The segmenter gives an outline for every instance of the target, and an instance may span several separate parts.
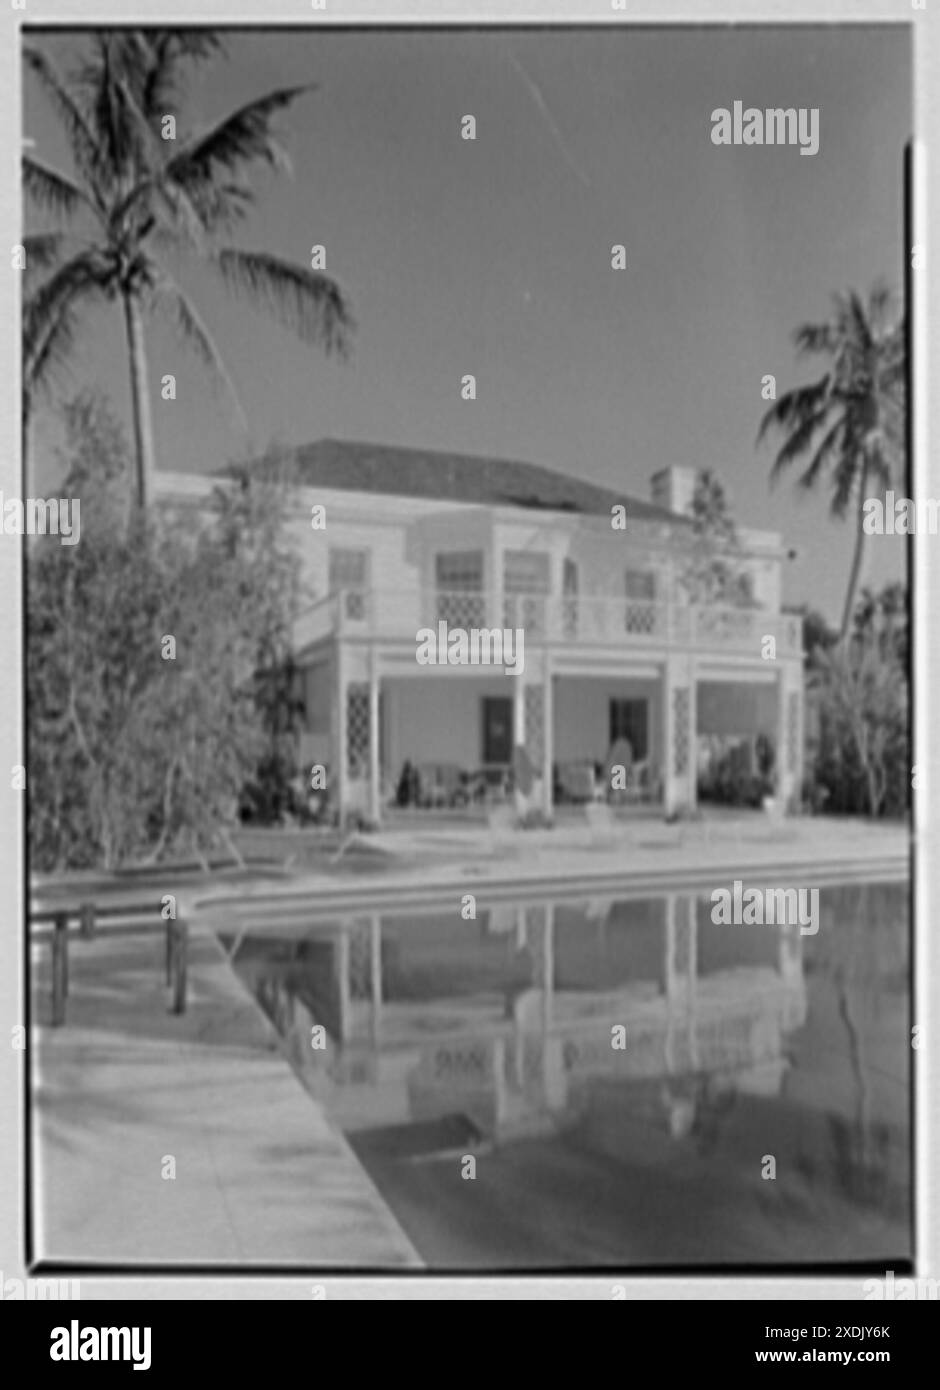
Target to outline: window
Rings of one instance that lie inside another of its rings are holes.
[[[503,558],[504,626],[518,628],[534,634],[544,628],[544,597],[550,593],[551,585],[550,557],[547,552],[507,550]]]
[[[365,550],[331,548],[329,552],[329,579],[328,584],[330,595],[345,591],[344,617],[353,620],[362,620],[365,616],[366,594],[368,587],[368,567],[369,553]]]
[[[544,552],[508,550],[504,553],[504,592],[511,594],[539,594],[544,595],[550,593],[550,556]]]
[[[567,556],[564,560],[562,587],[563,593],[562,610],[563,634],[566,639],[573,639],[577,636],[578,628],[578,602],[579,576],[577,563]]]
[[[472,592],[481,591],[483,586],[483,553],[478,551],[439,553],[436,557],[436,583],[438,590],[462,592]]]
[[[644,601],[654,601],[656,596],[656,576],[654,571],[629,569],[625,573],[625,586],[626,598]]]
[[[451,627],[467,628],[484,625],[485,601],[482,595],[483,583],[483,551],[468,551],[464,552],[444,552],[436,555],[437,616]]]
[[[634,762],[646,760],[648,753],[648,699],[611,699],[609,704],[610,722],[610,744],[611,748],[619,739],[626,739],[631,746]]]

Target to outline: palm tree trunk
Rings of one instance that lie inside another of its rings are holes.
[[[862,569],[863,550],[866,537],[863,527],[864,509],[867,491],[867,480],[869,473],[867,461],[862,471],[857,511],[856,530],[856,541],[846,595],[839,637],[839,645],[844,646],[848,638],[854,613],[856,593]]]
[[[30,401],[28,391],[24,389],[22,393],[21,420],[21,476],[23,484],[24,494],[29,488],[28,466],[30,417]]]
[[[154,445],[151,406],[147,377],[147,362],[141,310],[139,302],[132,292],[126,290],[123,295],[125,314],[125,325],[130,367],[132,411],[136,466],[137,500],[140,507],[145,509],[150,499],[150,492],[154,470]]]

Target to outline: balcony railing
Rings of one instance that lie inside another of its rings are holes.
[[[616,597],[539,595],[417,589],[344,589],[318,602],[300,616],[296,635],[303,646],[334,634],[394,640],[413,640],[421,627],[436,630],[442,620],[450,628],[508,628],[524,630],[527,641],[589,646],[600,645],[732,651],[760,656],[765,637],[774,637],[778,655],[797,655],[802,653],[802,621],[799,616],[756,609],[690,606]]]

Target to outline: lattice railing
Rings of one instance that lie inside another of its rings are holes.
[[[331,599],[336,609],[310,610],[310,620],[383,636],[414,637],[415,630],[445,621],[450,629],[522,629],[529,640],[620,646],[627,642],[663,647],[732,650],[762,658],[766,637],[774,636],[777,656],[798,656],[802,650],[802,621],[798,615],[774,613],[759,609],[692,606],[600,595],[497,594],[483,591],[416,589],[343,590]]]
[[[416,1075],[424,1084],[453,1086],[456,1092],[465,1087],[475,1088],[495,1083],[501,1076],[505,1067],[503,1039],[499,1038],[460,1038],[438,1042],[423,1049]]]
[[[524,631],[527,637],[545,637],[548,632],[548,622],[547,599],[544,595],[524,594],[505,594],[503,601],[503,627]]]
[[[435,594],[435,621],[445,621],[449,628],[469,629],[487,627],[488,608],[487,597],[483,592],[458,591],[444,591],[438,590]]]

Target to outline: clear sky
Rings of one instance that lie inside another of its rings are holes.
[[[849,567],[853,525],[830,520],[826,492],[806,494],[787,478],[769,491],[770,447],[755,447],[764,373],[785,389],[815,370],[795,362],[790,335],[800,322],[825,318],[831,292],[883,278],[900,293],[903,281],[903,147],[913,130],[909,28],[841,27],[634,29],[619,27],[590,31],[234,32],[227,37],[228,60],[203,71],[187,109],[196,125],[277,85],[319,84],[280,120],[294,163],[294,178],[261,175],[258,206],[237,241],[309,263],[311,244],[324,243],[327,269],[347,290],[358,324],[351,362],[332,363],[244,304],[229,302],[205,270],[182,276],[223,350],[251,423],[251,449],[330,436],[526,459],[647,497],[650,475],[669,463],[712,468],[727,486],[739,522],[779,530],[800,556],[786,568],[785,598],[838,614]],[[197,366],[162,325],[148,336],[159,467],[210,472],[246,445]],[[813,158],[787,147],[715,147],[709,113],[736,100],[759,107],[819,107],[820,150]],[[91,316],[71,383],[100,382],[126,419],[128,388],[120,312],[107,307]],[[43,99],[27,86],[24,129],[40,159],[59,161],[62,142]],[[901,541],[874,540],[870,580],[880,582],[901,573]],[[47,418],[36,437],[37,485],[50,486],[55,425]],[[177,374],[178,400],[163,403],[157,386],[164,371]],[[460,377],[477,376],[477,401],[461,400]],[[627,246],[627,270],[609,267],[613,243]],[[460,139],[460,119],[476,116],[477,140]],[[59,37],[49,45],[65,63],[75,42]]]

